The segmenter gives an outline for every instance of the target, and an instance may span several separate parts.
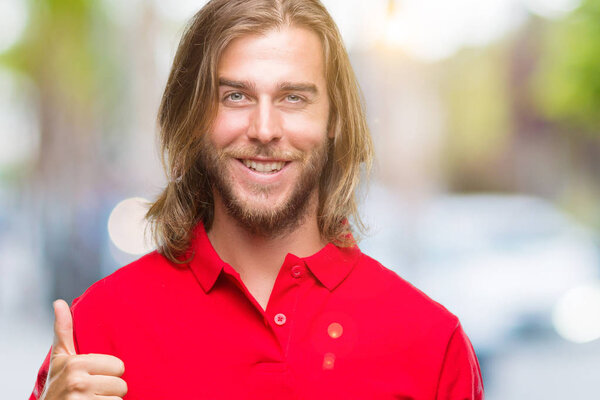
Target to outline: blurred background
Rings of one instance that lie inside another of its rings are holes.
[[[361,243],[362,250],[378,259],[459,316],[479,355],[488,399],[591,399],[600,397],[600,0],[324,0],[341,30],[364,93],[368,117],[376,147],[377,160],[370,183],[364,189],[362,211],[370,230]],[[93,282],[152,249],[142,235],[144,206],[158,194],[165,181],[157,152],[155,117],[161,94],[184,24],[206,1],[178,0],[0,0],[0,361],[0,384],[5,398],[27,398],[52,339],[51,300],[60,297],[71,301]]]

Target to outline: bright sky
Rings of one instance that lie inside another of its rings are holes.
[[[533,13],[548,18],[559,18],[577,7],[582,0],[390,0],[322,0],[335,19],[349,48],[365,48],[381,42],[404,49],[410,56],[427,61],[434,61],[450,56],[463,46],[474,46],[487,44],[509,32],[526,20],[528,13]],[[185,20],[207,1],[183,0],[168,2],[160,0],[155,0],[156,8],[163,14],[173,20]]]
[[[337,22],[349,48],[371,46],[377,42],[384,42],[392,46],[398,46],[414,57],[426,60],[437,60],[450,56],[462,46],[479,45],[486,44],[513,29],[525,20],[528,11],[550,18],[558,18],[577,7],[582,0],[378,0],[322,0]],[[22,0],[1,0],[0,5],[0,52],[11,46],[21,35],[27,19],[26,9]],[[206,0],[153,0],[158,12],[170,20],[183,22],[187,19],[204,4]],[[134,17],[142,0],[130,0],[126,2],[115,0],[102,0],[122,18]]]
[[[27,15],[27,11],[24,0],[2,0],[0,3],[0,53],[7,49],[15,42],[19,39],[25,27]]]
[[[517,27],[526,20],[529,12],[548,18],[560,18],[580,5],[580,0],[396,0],[378,0],[367,2],[360,0],[323,0],[340,27],[349,48],[358,47],[369,47],[378,42],[402,48],[411,56],[426,61],[434,61],[450,56],[463,46],[485,45],[501,37]]]

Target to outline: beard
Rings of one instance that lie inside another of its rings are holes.
[[[321,175],[328,160],[329,144],[327,140],[307,154],[296,150],[284,152],[279,151],[268,145],[252,145],[241,148],[233,148],[217,149],[206,134],[203,139],[202,150],[200,156],[201,167],[205,172],[214,193],[220,197],[227,213],[236,220],[240,226],[253,234],[268,238],[280,237],[292,231],[302,223],[308,214],[311,197],[318,189]],[[264,201],[264,207],[254,207],[235,192],[233,180],[229,173],[228,163],[232,160],[249,158],[260,157],[275,159],[284,159],[299,163],[300,167],[299,176],[287,198],[279,205],[275,207],[269,204],[269,194],[273,189],[267,185],[256,184],[248,186],[252,194]]]

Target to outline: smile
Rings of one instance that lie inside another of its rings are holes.
[[[275,173],[279,171],[286,165],[286,161],[261,161],[257,160],[241,159],[240,161],[248,168],[254,171],[262,173]]]

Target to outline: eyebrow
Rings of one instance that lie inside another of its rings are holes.
[[[313,94],[318,94],[318,89],[316,85],[312,83],[308,82],[286,82],[288,81],[278,84],[278,90],[287,92],[291,91],[296,92],[307,92]],[[239,89],[251,90],[255,90],[255,85],[248,81],[238,81],[232,80],[225,78],[219,78],[219,86],[226,86]]]
[[[247,81],[236,81],[224,78],[219,78],[219,86],[227,86],[239,89],[249,89],[253,90],[255,89],[255,85]]]
[[[315,84],[309,83],[305,83],[301,82],[297,83],[287,82],[283,82],[279,85],[279,89],[282,91],[306,92],[313,94],[317,94],[319,92]]]

